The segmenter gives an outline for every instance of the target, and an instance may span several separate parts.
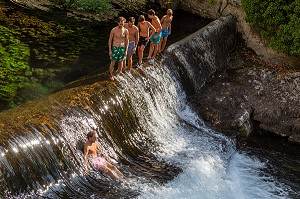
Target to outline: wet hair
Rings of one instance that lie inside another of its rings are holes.
[[[169,15],[173,15],[173,13],[172,9],[168,9],[166,13]]]
[[[148,10],[148,15],[155,15],[155,11],[153,9],[149,9],[151,10]]]
[[[145,19],[144,15],[140,15],[138,18],[138,22],[141,22],[145,20]]]
[[[94,131],[90,131],[87,135],[87,139],[92,138],[90,137],[94,137],[92,136],[97,132]]]
[[[120,16],[118,19],[117,23],[118,21],[118,23],[122,21],[126,22],[126,19],[124,17]]]
[[[134,17],[130,17],[128,20],[128,22],[130,22],[134,23],[135,22],[135,18]]]

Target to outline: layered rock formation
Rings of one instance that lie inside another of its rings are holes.
[[[255,130],[263,134],[274,135],[285,137],[291,142],[300,144],[300,110],[299,105],[300,97],[299,93],[300,89],[300,79],[299,58],[276,52],[270,48],[265,40],[252,30],[249,23],[244,20],[245,14],[241,7],[241,0],[217,0],[212,3],[208,1],[188,0],[181,0],[176,4],[160,1],[163,7],[180,8],[204,17],[215,18],[231,13],[235,15],[237,19],[237,28],[241,35],[247,47],[253,49],[252,53],[241,52],[238,56],[233,56],[226,69],[214,74],[201,90],[197,103],[200,108],[201,116],[215,127],[220,130],[236,136],[247,136]],[[247,62],[237,57],[242,57],[249,60]],[[249,61],[253,63],[249,65]]]

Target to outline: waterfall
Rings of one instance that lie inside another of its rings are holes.
[[[114,82],[96,82],[56,93],[38,101],[31,102],[17,109],[1,113],[0,128],[1,132],[0,141],[0,196],[4,198],[36,198],[40,197],[57,198],[225,198],[288,198],[287,187],[271,176],[262,176],[265,163],[248,154],[237,151],[234,140],[207,127],[187,100],[186,90],[189,85],[200,94],[199,89],[213,72],[225,66],[226,59],[234,46],[235,30],[233,16],[228,16],[215,21],[206,28],[171,46],[161,61],[124,73],[122,79],[118,79]],[[126,183],[120,183],[113,180],[108,176],[96,170],[90,165],[91,171],[88,175],[85,171],[82,148],[88,132],[93,130],[97,132],[98,142],[102,149],[112,158],[113,162],[127,177]],[[208,50],[201,53],[198,48]],[[14,111],[20,114],[15,116]],[[208,37],[212,34],[213,38]]]

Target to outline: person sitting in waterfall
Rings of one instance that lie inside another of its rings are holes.
[[[103,172],[104,173],[106,173],[115,180],[120,180],[120,177],[124,179],[124,176],[115,166],[110,163],[111,162],[110,158],[101,150],[99,146],[96,142],[97,137],[95,131],[92,131],[87,134],[87,140],[84,146],[84,156],[85,162],[86,172],[89,172],[88,165],[88,155],[90,154],[92,157],[92,164],[94,167],[96,169]],[[103,155],[101,156],[97,156],[97,151],[98,151]],[[106,159],[103,157],[105,155]],[[110,162],[106,161],[110,160]]]

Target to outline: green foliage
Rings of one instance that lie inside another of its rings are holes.
[[[31,74],[30,68],[28,64],[29,56],[30,55],[29,48],[14,37],[14,32],[13,32],[7,28],[0,26],[0,58],[1,56],[0,63],[0,101],[12,104],[14,103],[14,99],[19,89],[24,87],[30,80],[29,78]]]
[[[115,12],[112,5],[109,0],[56,0],[57,3],[66,7],[69,8],[78,10],[91,12],[92,11],[96,12],[100,17],[107,15],[111,15],[112,12]]]
[[[300,54],[300,17],[300,0],[263,0],[265,1],[257,0],[242,0],[242,6],[246,13],[246,21],[251,23],[253,27],[260,31],[261,35],[267,37],[272,48],[279,51],[286,53],[290,55],[299,56]]]
[[[1,58],[0,63],[0,109],[8,108],[31,99],[34,96],[40,96],[40,94],[44,94],[60,87],[61,85],[46,84],[49,82],[58,81],[54,78],[71,70],[70,65],[76,63],[81,55],[89,50],[93,49],[99,42],[100,38],[93,30],[93,26],[76,20],[64,19],[57,15],[58,21],[55,17],[49,18],[43,15],[28,13],[8,7],[0,8],[0,23],[2,24],[0,32],[0,54]],[[26,95],[28,91],[35,91],[33,95]]]
[[[33,16],[29,16],[23,13],[19,12],[15,12],[10,15],[3,15],[3,17],[0,16],[0,21],[10,28],[14,30],[17,35],[25,42],[27,42],[32,49],[32,58],[40,61],[42,65],[46,65],[53,64],[62,66],[71,61],[76,61],[81,53],[95,46],[95,38],[92,32],[86,27],[80,27],[64,26],[54,22],[47,22]]]

